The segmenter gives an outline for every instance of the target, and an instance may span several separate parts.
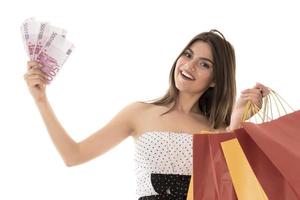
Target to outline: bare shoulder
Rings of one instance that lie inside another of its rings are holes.
[[[150,103],[141,101],[137,101],[130,103],[123,109],[124,115],[123,114],[124,120],[131,120],[127,122],[130,123],[132,128],[131,134],[130,135],[134,137],[135,137],[136,134],[140,132],[141,127],[144,127],[144,122],[149,120],[155,111],[157,106],[154,105]]]
[[[136,101],[130,103],[123,108],[120,113],[124,118],[124,120],[130,120],[133,127],[133,132],[135,131],[135,127],[136,127],[139,120],[140,119],[144,117],[145,117],[146,112],[152,108],[153,106],[152,104],[145,102],[140,101]]]
[[[133,116],[135,116],[141,114],[150,108],[151,108],[152,105],[149,103],[144,102],[140,101],[130,102],[127,106],[124,106],[126,107],[122,110],[125,112],[132,115]]]

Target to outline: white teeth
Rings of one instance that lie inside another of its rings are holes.
[[[182,71],[182,74],[191,79],[194,80],[194,78],[186,72],[184,71]]]

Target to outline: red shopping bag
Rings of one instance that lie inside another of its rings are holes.
[[[237,199],[236,193],[231,175],[227,165],[221,143],[236,138],[241,146],[244,153],[251,168],[268,199],[280,200],[285,199],[292,200],[300,199],[300,143],[300,111],[298,111],[259,125],[247,122],[243,123],[244,128],[238,129],[230,133],[206,134],[198,134],[194,135],[193,139],[193,199],[197,200],[210,199],[215,199],[230,200]]]
[[[234,138],[234,134],[195,134],[193,137],[193,190],[193,200],[220,200],[222,199],[227,200],[232,200],[237,199],[233,186],[229,171],[219,142],[228,140]]]
[[[242,128],[229,132],[220,133],[206,132],[193,135],[193,174],[188,194],[188,200],[236,200],[234,199],[250,200],[254,199],[259,200],[271,199],[272,200],[293,200],[300,199],[300,111],[298,111],[287,114],[285,107],[283,105],[282,100],[291,108],[277,93],[270,89],[270,94],[264,100],[263,108],[259,112],[259,108],[250,102],[247,103],[242,121],[247,119],[250,113],[255,113],[262,118],[263,123],[257,124],[246,122],[242,123]],[[276,108],[280,117],[282,109],[286,115],[274,120],[271,101],[275,101]]]
[[[286,115],[270,122],[263,123],[259,125],[247,122],[243,123],[243,127],[255,143],[272,163],[274,167],[280,172],[286,181],[287,186],[284,188],[291,188],[296,195],[298,200],[300,197],[300,110]],[[292,199],[289,195],[289,198],[283,198],[286,199]],[[261,181],[264,182],[263,178]]]

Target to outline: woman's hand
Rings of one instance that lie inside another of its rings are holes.
[[[34,61],[29,61],[27,64],[27,69],[28,67],[27,73],[24,74],[24,79],[26,82],[28,86],[30,92],[36,102],[38,102],[42,101],[46,99],[46,93],[45,91],[46,89],[47,75],[42,71],[39,69],[43,66],[39,63]]]
[[[243,115],[245,107],[248,101],[250,101],[254,104],[260,109],[261,109],[263,101],[262,102],[263,97],[264,97],[269,94],[269,88],[260,83],[256,83],[256,84],[253,88],[247,89],[242,91],[240,96],[235,105],[231,116],[231,120],[230,124],[229,129],[232,130],[239,128],[240,128]],[[257,113],[250,113],[250,114],[249,118],[255,114]]]

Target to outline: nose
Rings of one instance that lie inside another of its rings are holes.
[[[195,64],[192,60],[191,62],[189,62],[185,64],[185,68],[193,72],[197,69],[195,69]]]

